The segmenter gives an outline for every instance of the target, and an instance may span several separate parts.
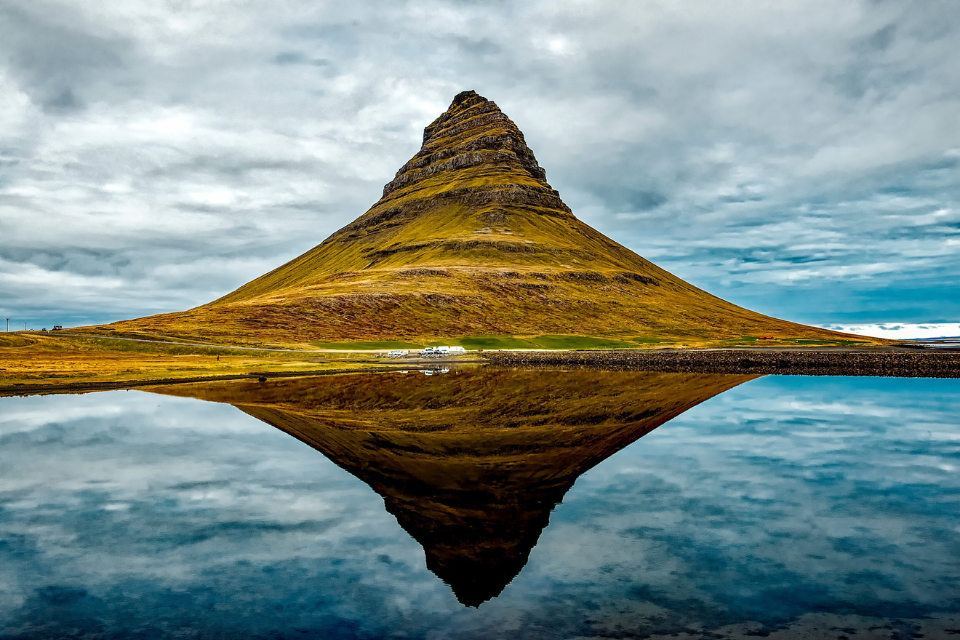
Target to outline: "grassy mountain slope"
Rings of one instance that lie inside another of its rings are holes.
[[[356,340],[406,340],[485,335],[537,336],[546,334],[654,338],[700,342],[750,335],[834,339],[838,334],[760,315],[712,296],[667,272],[578,220],[550,185],[518,128],[495,104],[471,91],[458,94],[447,111],[425,129],[423,147],[384,188],[382,198],[367,212],[310,251],[213,302],[185,312],[160,315],[108,325],[107,331],[154,333],[215,340],[251,340],[284,343]]]

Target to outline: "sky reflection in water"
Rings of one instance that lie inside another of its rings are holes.
[[[165,637],[190,631],[207,637],[556,637],[694,633],[791,632],[815,614],[854,624],[880,623],[907,637],[918,631],[902,620],[933,616],[947,620],[960,610],[960,478],[960,380],[768,377],[744,383],[683,413],[583,474],[555,508],[525,567],[500,595],[475,608],[463,607],[448,586],[427,569],[424,550],[384,507],[384,500],[363,482],[298,440],[226,404],[134,392],[0,399],[0,638],[18,638],[97,634],[101,637]]]

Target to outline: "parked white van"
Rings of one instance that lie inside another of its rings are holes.
[[[466,352],[465,348],[461,346],[451,346],[448,350],[450,354],[462,354]]]

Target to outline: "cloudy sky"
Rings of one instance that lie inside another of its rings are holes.
[[[0,314],[33,326],[98,322],[187,308],[212,300],[313,246],[370,207],[397,169],[419,149],[422,129],[464,88],[495,100],[525,133],[550,181],[582,220],[697,285],[737,303],[789,319],[824,325],[946,323],[960,322],[960,12],[953,1],[611,2],[336,2],[314,1],[129,0],[113,3],[0,0]]]

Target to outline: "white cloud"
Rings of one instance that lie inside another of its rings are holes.
[[[876,323],[878,324],[824,325],[825,328],[852,334],[891,339],[919,339],[949,337],[960,337],[960,323]]]

